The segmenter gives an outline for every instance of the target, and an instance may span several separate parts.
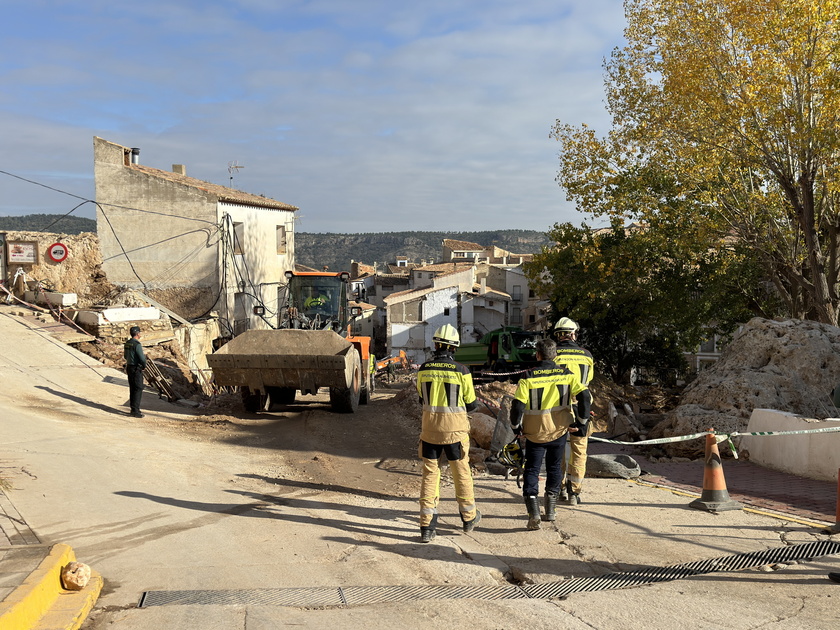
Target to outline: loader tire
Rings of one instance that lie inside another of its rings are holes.
[[[353,349],[353,360],[351,384],[349,387],[335,388],[330,388],[330,401],[332,409],[336,412],[341,413],[353,413],[357,411],[360,400],[362,376],[361,373],[361,364],[358,353]]]
[[[250,413],[257,413],[265,410],[268,403],[268,398],[267,394],[258,392],[253,394],[248,387],[242,387],[242,399],[245,410]]]
[[[374,385],[374,378],[370,371],[370,360],[363,367],[363,380],[360,392],[360,404],[368,404],[372,396]]]
[[[281,387],[269,387],[267,388],[270,401],[269,404],[288,405],[293,404],[295,401],[297,391],[295,388]]]

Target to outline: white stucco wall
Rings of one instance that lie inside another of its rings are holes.
[[[838,472],[840,468],[840,432],[774,436],[750,436],[741,438],[740,449],[747,449],[751,461],[766,467],[808,478],[832,481],[837,480]],[[747,432],[783,431],[795,431],[831,427],[840,427],[840,419],[830,419],[822,421],[807,419],[787,413],[773,410],[755,409],[750,417]]]
[[[238,272],[234,269],[229,255],[226,262],[228,275],[226,303],[218,305],[220,313],[233,321],[235,294],[244,292],[239,283],[242,278],[249,278],[254,286],[246,285],[244,293],[258,295],[266,307],[266,319],[276,324],[278,308],[278,288],[285,283],[284,271],[294,269],[294,213],[290,211],[261,208],[224,202],[219,202],[217,210],[220,225],[225,215],[229,215],[231,222],[224,222],[225,227],[242,222],[243,231],[242,254],[235,256]],[[253,314],[253,307],[259,303],[256,297],[246,295],[247,313],[251,328],[263,329],[270,327],[263,319]],[[277,248],[277,225],[286,228],[286,253],[280,254]],[[224,252],[219,250],[219,264],[221,267]]]
[[[153,178],[144,173],[126,167],[123,162],[123,147],[97,138],[94,144],[94,166],[97,206],[97,230],[103,258],[102,267],[111,282],[133,288],[167,288],[187,285],[212,289],[218,282],[215,244],[217,239],[215,200],[202,191],[169,181]]]

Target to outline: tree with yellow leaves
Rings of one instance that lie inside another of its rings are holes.
[[[598,137],[592,129],[557,122],[551,134],[562,143],[558,181],[582,210],[609,219],[654,222],[664,229],[689,222],[716,247],[726,238],[747,248],[764,269],[791,316],[837,325],[840,306],[837,289],[840,255],[840,0],[626,0],[626,46],[615,51],[605,65],[607,100],[613,123],[607,137]],[[667,186],[650,185],[667,179]]]

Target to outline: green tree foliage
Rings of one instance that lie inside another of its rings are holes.
[[[562,144],[558,181],[581,209],[596,216],[649,222],[652,229],[693,222],[712,248],[725,238],[736,240],[741,253],[762,267],[790,316],[836,325],[840,308],[837,283],[840,266],[840,0],[625,0],[627,46],[616,50],[606,65],[606,94],[614,124],[605,138],[584,126],[575,127],[558,121],[552,133]],[[662,179],[666,173],[668,196],[650,182]]]
[[[570,316],[582,326],[580,341],[593,353],[601,370],[617,382],[627,382],[632,367],[645,368],[664,380],[684,368],[683,352],[692,349],[712,333],[732,330],[736,322],[743,321],[756,314],[768,314],[761,309],[768,303],[767,292],[757,280],[758,268],[749,257],[741,255],[726,243],[710,249],[689,223],[677,234],[639,226],[623,227],[616,223],[610,228],[598,230],[566,224],[555,225],[550,235],[556,243],[556,247],[546,249],[523,267],[530,283],[551,301],[555,317]]]

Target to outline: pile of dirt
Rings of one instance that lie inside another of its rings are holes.
[[[704,371],[684,390],[680,405],[650,432],[649,438],[670,437],[702,432],[712,427],[719,432],[745,431],[752,411],[757,408],[772,409],[818,419],[837,417],[838,411],[832,401],[831,393],[840,380],[840,328],[809,321],[792,320],[778,321],[755,318],[743,327],[727,347],[718,362]],[[701,456],[704,447],[702,439],[677,443],[665,449],[670,455]]]

